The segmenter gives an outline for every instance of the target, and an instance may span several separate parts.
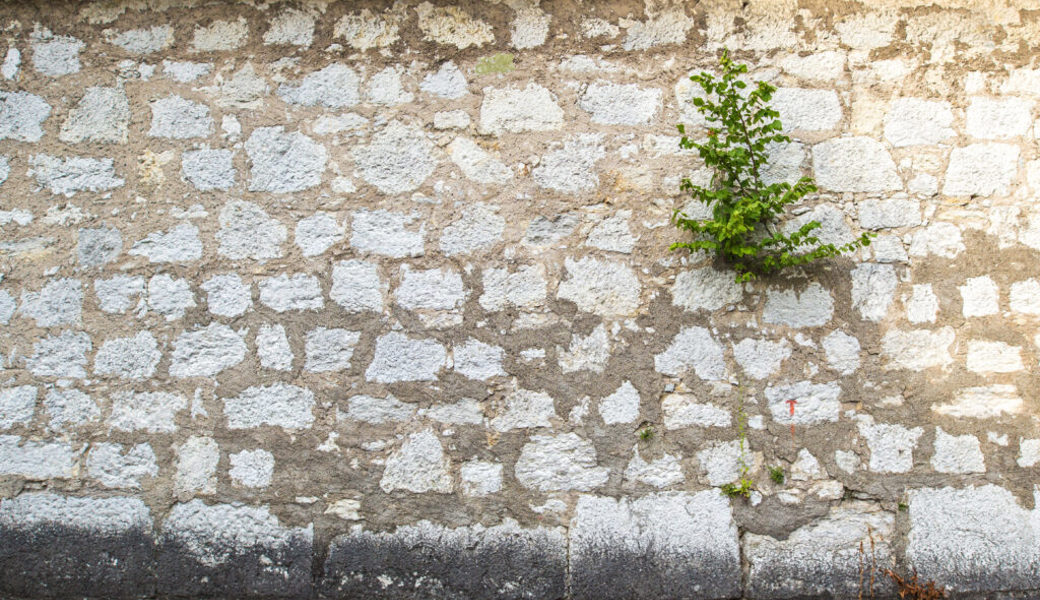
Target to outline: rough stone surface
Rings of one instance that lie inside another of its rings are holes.
[[[977,195],[988,196],[993,195],[1004,196],[1009,193],[1010,186],[1018,170],[1019,148],[1010,144],[982,143],[952,149],[942,191],[948,195]]]
[[[734,274],[728,271],[719,271],[711,266],[679,273],[671,290],[673,304],[689,311],[705,310],[710,311],[715,311],[729,304],[735,304],[743,298],[743,287],[734,281]]]
[[[212,191],[216,190],[225,191],[231,189],[236,183],[236,171],[233,165],[233,152],[229,150],[215,149],[201,149],[182,153],[181,173],[183,178],[194,186],[198,191]]]
[[[49,190],[52,194],[70,196],[82,191],[101,192],[124,186],[125,180],[116,177],[113,159],[96,159],[73,156],[62,158],[41,154],[29,158],[30,169],[29,174],[35,178],[39,185]]]
[[[651,598],[672,595],[689,598],[712,598],[738,596],[740,592],[740,564],[737,530],[728,501],[715,490],[706,490],[698,493],[662,492],[631,499],[619,499],[586,495],[579,497],[571,524],[570,536],[571,592],[574,597],[585,599],[621,596],[632,598]],[[631,578],[617,565],[634,565],[645,577]]]
[[[344,238],[344,231],[337,223],[333,216],[324,212],[318,212],[311,216],[298,221],[295,230],[295,241],[302,254],[307,257],[320,255]]]
[[[335,109],[347,108],[356,105],[360,100],[359,86],[360,79],[354,70],[345,65],[336,63],[308,74],[297,84],[282,84],[276,93],[288,103],[306,106],[319,106]]]
[[[27,92],[17,91],[15,92],[0,92],[0,139],[8,139],[26,142],[38,142],[45,134],[41,125],[49,117],[52,107],[39,96]]]
[[[625,469],[624,477],[627,482],[636,482],[654,487],[659,489],[682,483],[685,479],[678,457],[670,454],[665,454],[660,458],[648,463],[640,456],[637,445],[634,449],[634,456]]]
[[[873,418],[868,415],[861,415],[857,420],[857,427],[860,434],[866,441],[870,450],[869,469],[874,472],[883,473],[907,473],[913,468],[913,452],[924,430],[920,427],[908,428],[897,424],[885,423],[875,423]]]
[[[156,100],[151,103],[152,120],[148,136],[177,139],[185,139],[201,137],[207,137],[212,133],[214,126],[209,109],[206,105],[196,103],[179,96],[170,96]]]
[[[250,258],[261,261],[283,256],[282,244],[286,241],[287,233],[285,225],[269,216],[261,207],[253,203],[238,201],[230,201],[220,211],[220,229],[215,236],[219,244],[218,252],[222,255],[235,260]]]
[[[894,267],[886,264],[863,263],[858,265],[851,271],[852,285],[851,291],[852,297],[852,306],[858,309],[863,319],[878,322],[884,319],[892,302],[895,290],[898,284],[898,280]]]
[[[657,371],[669,376],[681,376],[688,370],[692,369],[699,378],[709,380],[723,379],[727,373],[723,356],[723,348],[706,328],[694,326],[681,329],[664,352],[654,357],[654,366]]]
[[[224,411],[229,429],[248,429],[266,426],[280,427],[289,431],[309,428],[315,419],[312,410],[314,406],[314,394],[305,388],[283,383],[277,383],[269,386],[253,386],[246,389],[236,396],[224,399]]]
[[[252,307],[251,286],[245,284],[236,272],[222,275],[216,275],[203,282],[200,288],[207,293],[207,305],[209,312],[218,316],[233,317],[242,315]]]
[[[1031,100],[1016,98],[993,99],[976,97],[972,99],[966,110],[965,129],[969,136],[981,139],[1007,139],[1025,135],[1032,123],[1032,110],[1035,103]]]
[[[275,464],[274,456],[266,450],[260,449],[256,450],[245,450],[229,455],[230,467],[228,471],[229,476],[234,484],[253,489],[263,489],[270,486],[273,475]]]
[[[175,449],[178,459],[176,473],[174,479],[174,492],[180,494],[197,492],[205,494],[213,494],[216,490],[216,479],[215,475],[220,456],[218,444],[212,438],[201,436],[192,436]]]
[[[310,588],[309,566],[313,549],[313,526],[299,527],[283,526],[267,507],[224,504],[208,505],[199,499],[174,505],[164,522],[158,546],[158,586],[176,595],[191,596],[211,595],[216,591],[233,590],[236,595],[277,596],[301,596]]]
[[[315,21],[315,17],[307,11],[294,9],[288,9],[276,16],[271,20],[269,29],[264,33],[263,40],[265,45],[291,45],[309,47],[313,40],[313,33]]]
[[[0,430],[7,430],[18,424],[27,424],[32,421],[35,410],[37,391],[35,387],[26,385],[0,390],[0,426]]]
[[[94,360],[94,370],[95,374],[115,376],[130,379],[144,379],[152,376],[162,355],[158,349],[156,340],[150,332],[142,331],[132,337],[106,340],[97,351]]]
[[[459,99],[467,94],[467,82],[465,76],[454,62],[449,60],[441,64],[437,71],[427,74],[420,83],[420,90],[441,98],[452,99]]]
[[[187,401],[183,396],[162,392],[121,392],[112,395],[112,406],[111,413],[107,420],[108,425],[116,430],[127,431],[143,431],[151,433],[171,433],[177,430],[176,415],[187,407]]]
[[[461,218],[444,228],[439,243],[441,251],[448,256],[476,253],[490,249],[499,241],[505,228],[505,219],[497,214],[497,207],[480,203],[466,209]]]
[[[413,215],[408,215],[381,210],[363,210],[353,213],[352,230],[350,241],[351,246],[359,251],[382,255],[394,258],[415,257],[424,255],[425,225],[419,224],[416,232],[408,227],[418,218]]]
[[[557,416],[553,398],[546,393],[527,390],[518,390],[509,394],[505,399],[505,406],[502,412],[489,422],[491,427],[500,432],[504,432],[516,429],[551,427],[553,419]]]
[[[547,296],[547,284],[545,280],[545,269],[540,265],[530,265],[519,268],[516,272],[511,273],[506,269],[489,269],[484,273],[483,282],[483,293],[479,299],[479,303],[486,311],[500,311],[509,306],[515,306],[519,308],[530,309],[544,304]]]
[[[882,355],[889,359],[887,369],[907,369],[918,371],[935,367],[945,367],[954,361],[948,350],[955,338],[954,330],[948,326],[935,331],[921,330],[904,331],[892,328],[882,339]]]
[[[325,147],[299,132],[285,132],[282,126],[275,127],[262,127],[255,129],[249,137],[244,146],[251,163],[249,190],[256,192],[287,193],[302,191],[319,185],[328,160],[328,152]]]
[[[780,114],[780,119],[787,131],[814,131],[835,129],[842,118],[842,110],[837,93],[831,90],[792,88],[780,88],[774,93],[771,104]]]
[[[609,469],[597,466],[595,447],[591,443],[574,433],[556,435],[533,435],[523,447],[515,466],[515,474],[518,481],[525,487],[546,491],[573,490],[588,491],[606,483]]]
[[[443,447],[433,431],[428,429],[409,436],[397,451],[388,458],[379,486],[384,492],[389,493],[399,489],[419,493],[429,492],[440,493],[451,493],[453,486],[450,470],[450,462],[444,454]]]
[[[96,279],[94,283],[95,293],[98,299],[99,307],[103,312],[114,314],[121,314],[126,312],[135,305],[131,299],[134,296],[141,297],[138,304],[140,308],[145,292],[145,282],[141,277],[116,276],[109,279]]]
[[[433,339],[416,339],[400,333],[392,332],[379,337],[376,343],[375,354],[365,373],[366,380],[384,383],[391,383],[399,381],[422,381],[435,380],[439,371],[446,365],[447,353],[443,346]]]
[[[246,347],[241,335],[225,325],[211,323],[207,327],[183,333],[173,341],[173,350],[171,354],[170,375],[174,377],[203,377],[212,376],[241,362],[246,355]]]
[[[40,338],[33,346],[33,354],[25,359],[26,366],[35,377],[62,377],[81,378],[85,377],[86,353],[92,349],[91,339],[86,333],[66,331],[59,334]]]
[[[5,499],[0,505],[0,537],[4,541],[0,555],[0,570],[4,575],[0,590],[7,594],[29,597],[49,594],[67,596],[88,594],[92,596],[129,597],[142,588],[151,585],[152,518],[148,507],[140,498],[124,497],[95,498],[68,496],[36,491]]]
[[[744,554],[750,564],[748,595],[759,598],[779,598],[833,594],[852,597],[860,592],[859,576],[862,570],[862,546],[870,549],[872,559],[880,566],[890,564],[893,554],[894,516],[868,503],[852,501],[833,507],[827,515],[815,523],[798,528],[783,540],[763,535],[750,534],[744,538]],[[875,587],[880,591],[885,583],[879,579]]]
[[[843,375],[850,375],[860,367],[860,358],[861,346],[858,339],[843,332],[836,330],[823,338],[822,344],[829,366],[836,371]]]
[[[918,201],[905,198],[893,198],[889,199],[868,199],[859,204],[859,218],[860,226],[867,229],[876,229],[910,227],[921,225],[921,207]]]
[[[921,577],[943,582],[959,592],[975,592],[994,589],[1009,590],[1033,590],[1038,548],[1035,539],[1035,512],[1023,508],[1009,490],[991,484],[979,487],[971,486],[960,489],[951,487],[914,489],[909,492],[909,508],[910,528],[906,553],[909,564],[916,569]]]
[[[809,381],[801,381],[796,383],[767,387],[764,393],[774,420],[780,424],[810,425],[839,420],[841,387],[835,382],[820,384],[816,384]],[[792,415],[790,402],[794,400],[794,410]]]
[[[406,422],[415,414],[416,410],[415,406],[400,401],[390,394],[385,398],[379,398],[363,395],[357,395],[348,400],[348,410],[344,413],[337,413],[337,420],[344,419],[355,420],[376,425],[395,422]]]
[[[634,422],[638,419],[640,412],[640,396],[638,391],[629,381],[625,381],[614,393],[600,400],[598,410],[605,424],[609,425]]]
[[[728,427],[731,423],[731,417],[728,411],[712,404],[699,402],[695,397],[689,395],[674,393],[667,396],[661,401],[661,407],[665,428],[671,430],[693,426],[702,427]]]
[[[766,293],[766,301],[762,317],[765,322],[785,325],[794,328],[818,327],[824,325],[830,321],[834,310],[833,300],[829,292],[819,284],[814,282],[809,285],[801,291],[789,290],[768,289]]]
[[[914,234],[908,253],[912,256],[921,256],[935,255],[946,258],[954,258],[966,249],[960,231],[955,224],[944,222],[936,222]]]
[[[507,375],[501,366],[505,353],[501,347],[487,344],[471,338],[461,345],[453,348],[453,361],[455,371],[468,378],[485,381],[494,377]]]
[[[607,83],[592,83],[585,91],[578,103],[579,107],[590,114],[592,123],[619,125],[644,125],[649,123],[660,109],[662,94],[660,89],[643,89],[634,84],[623,85]]]
[[[606,155],[601,145],[601,137],[595,134],[583,134],[565,142],[562,147],[545,155],[532,173],[534,180],[540,187],[567,194],[574,194],[595,189],[599,183],[599,178],[594,169],[595,163]]]
[[[78,324],[81,318],[83,298],[81,282],[76,279],[64,278],[49,281],[37,292],[23,292],[19,310],[20,314],[33,319],[38,327],[51,327],[61,325],[73,325]]]
[[[375,264],[359,260],[349,260],[336,263],[332,270],[332,284],[329,295],[331,300],[349,312],[382,311],[387,286],[380,278],[377,266]]]
[[[639,297],[642,289],[639,280],[630,268],[620,263],[605,261],[587,257],[576,261],[569,258],[564,261],[569,277],[559,284],[557,298],[574,302],[580,310],[604,316],[621,316],[633,313],[639,305]]]
[[[277,370],[288,370],[292,367],[293,354],[283,326],[279,324],[273,325],[265,324],[260,326],[256,338],[256,351],[262,367]]]
[[[816,183],[823,189],[839,192],[866,192],[875,193],[899,190],[903,187],[890,154],[880,142],[871,138],[862,137],[836,138],[813,146],[813,170],[815,174]]]
[[[884,119],[884,135],[886,140],[896,147],[939,144],[955,135],[952,127],[953,115],[949,102],[933,101],[916,98],[900,98],[892,101]]]
[[[467,178],[475,182],[485,184],[505,184],[514,177],[511,169],[486,151],[473,141],[463,137],[457,137],[446,149],[452,160]]]
[[[934,446],[934,452],[930,465],[937,471],[943,473],[965,474],[970,473],[982,473],[986,471],[983,456],[978,438],[971,434],[961,435],[949,435],[940,426],[936,431]]]
[[[114,143],[126,143],[131,115],[129,102],[124,90],[118,88],[92,87],[87,89],[77,105],[69,113],[60,130],[59,137],[63,142],[76,143],[87,141]]]
[[[340,596],[378,596],[388,589],[413,591],[422,596],[450,596],[480,598],[500,595],[511,598],[511,590],[521,590],[528,597],[540,600],[563,597],[566,589],[567,543],[565,530],[558,527],[525,528],[508,518],[501,523],[488,527],[482,525],[464,526],[452,529],[425,521],[399,527],[393,532],[356,531],[337,537],[332,541],[325,567],[324,594]]]
[[[354,348],[360,337],[360,333],[348,331],[343,329],[328,329],[320,327],[307,332],[305,342],[305,352],[306,358],[304,369],[311,372],[322,372],[341,371],[350,368],[350,360],[354,352]]]
[[[164,316],[169,321],[180,319],[184,317],[186,311],[196,306],[193,293],[187,280],[175,278],[165,275],[156,275],[149,279],[147,291],[149,308]]]
[[[41,403],[50,417],[49,428],[56,431],[62,431],[78,427],[99,421],[101,412],[97,404],[89,395],[74,389],[50,389]]]
[[[86,458],[87,470],[91,478],[95,479],[104,487],[123,489],[141,489],[141,478],[154,477],[158,474],[155,454],[150,445],[145,443],[135,445],[124,453],[122,444],[104,443],[94,444]]]
[[[361,176],[366,182],[374,186],[384,194],[399,194],[417,190],[433,171],[437,163],[432,153],[433,146],[426,138],[422,131],[399,121],[394,120],[374,136],[369,144],[353,148],[352,154]]]
[[[152,27],[123,31],[116,34],[107,36],[109,43],[118,46],[127,52],[133,54],[151,54],[165,49],[174,42],[174,29],[169,25],[157,25]]]
[[[128,252],[130,255],[143,256],[153,263],[175,262],[180,263],[189,262],[197,260],[202,256],[203,247],[197,227],[189,224],[181,224],[167,231],[153,232],[140,241],[134,243]]]
[[[999,313],[999,290],[996,283],[989,276],[982,276],[968,279],[964,285],[958,287],[963,302],[962,312],[965,317],[979,317]]]
[[[259,293],[259,299],[261,303],[277,312],[317,310],[324,308],[324,299],[319,281],[317,277],[300,273],[290,275],[284,273],[278,276],[266,278],[258,283]]]
[[[558,129],[562,126],[564,113],[549,90],[535,83],[529,83],[525,88],[500,88],[488,87],[483,90],[484,94],[480,109],[479,133],[500,136],[506,133],[519,133],[531,131],[546,131]]]
[[[78,231],[77,242],[77,257],[79,265],[84,268],[100,267],[111,262],[117,258],[122,251],[123,243],[122,233],[117,229],[108,227],[99,227],[97,228],[83,228]]]
[[[34,68],[42,74],[51,77],[59,77],[79,72],[81,68],[79,56],[85,45],[83,41],[71,36],[55,35],[48,29],[36,28],[30,36],[31,44],[31,58]]]
[[[734,358],[746,374],[755,379],[766,379],[780,368],[783,362],[791,356],[791,345],[785,341],[776,342],[764,339],[747,338],[734,345],[733,350]]]

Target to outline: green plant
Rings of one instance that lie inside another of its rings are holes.
[[[648,442],[654,437],[655,433],[654,428],[647,426],[640,430],[638,434],[641,441]]]
[[[785,480],[785,474],[784,470],[782,466],[771,466],[768,467],[770,478],[773,482],[779,485],[783,484]]]
[[[711,209],[711,219],[692,219],[677,209],[671,218],[675,226],[694,235],[693,241],[673,243],[670,248],[714,252],[735,270],[737,282],[747,281],[782,269],[849,252],[869,244],[874,234],[866,233],[845,245],[824,244],[812,233],[821,226],[818,221],[809,221],[790,233],[777,229],[775,222],[789,204],[796,203],[817,189],[811,178],[803,177],[793,184],[782,182],[767,184],[762,180],[770,146],[790,142],[790,138],[783,134],[778,112],[768,106],[776,87],[759,80],[749,92],[743,93],[748,84],[738,77],[747,72],[747,65],[734,63],[725,50],[720,59],[722,74],[720,79],[704,71],[689,78],[703,89],[705,96],[693,98],[693,104],[709,123],[707,139],[702,144],[687,137],[684,125],[678,124],[682,149],[696,149],[706,165],[714,170],[711,187],[702,187],[683,177],[680,188]]]
[[[730,483],[720,486],[720,491],[727,496],[732,497],[737,496],[750,497],[752,491],[755,489],[753,480],[742,476],[738,483]]]
[[[755,488],[755,484],[750,475],[750,465],[747,459],[747,444],[746,440],[747,430],[747,415],[744,409],[745,397],[745,389],[742,384],[738,387],[737,428],[739,445],[738,464],[740,471],[740,478],[738,483],[723,484],[720,488],[721,492],[730,497],[738,496],[750,497],[751,493]]]

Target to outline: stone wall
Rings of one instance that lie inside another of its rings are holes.
[[[701,3],[575,1],[227,3],[172,0],[2,4],[0,133],[0,594],[16,597],[717,598],[865,597],[894,591],[870,566],[915,570],[963,595],[1040,592],[1040,396],[1037,377],[1040,307],[1039,12],[1032,0],[838,1],[759,0]],[[688,75],[713,67],[723,46],[779,89],[773,101],[794,142],[772,149],[771,181],[814,175],[821,191],[793,211],[793,224],[817,218],[825,241],[843,244],[866,230],[879,234],[866,251],[744,286],[710,259],[667,250],[684,237],[668,223],[674,208],[704,214],[677,190],[681,176],[705,183],[711,176],[695,154],[679,151],[676,122],[703,136]],[[743,461],[756,487],[750,498],[727,498],[718,488],[739,478]]]

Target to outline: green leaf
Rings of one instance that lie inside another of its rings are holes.
[[[710,187],[694,185],[687,177],[681,180],[679,188],[693,199],[711,207],[711,219],[693,220],[678,211],[673,212],[672,221],[677,228],[693,233],[694,241],[672,243],[671,250],[685,249],[691,252],[713,251],[733,267],[737,282],[748,281],[781,269],[847,253],[869,244],[875,234],[869,232],[840,247],[822,243],[811,233],[820,228],[820,222],[812,221],[785,235],[774,221],[782,216],[787,205],[798,203],[818,190],[812,180],[806,176],[793,183],[781,182],[767,185],[760,176],[769,161],[767,150],[770,144],[792,142],[784,133],[779,112],[768,105],[776,88],[767,82],[757,81],[745,97],[741,91],[749,86],[740,76],[748,71],[747,65],[735,63],[724,48],[719,59],[721,77],[705,72],[689,77],[704,91],[704,96],[693,97],[692,103],[709,124],[707,140],[703,143],[687,139],[683,125],[676,125],[681,135],[680,147],[696,150],[706,166],[714,170]]]

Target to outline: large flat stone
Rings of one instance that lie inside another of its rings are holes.
[[[714,489],[696,493],[674,492],[651,494],[637,499],[584,496],[579,498],[570,528],[570,594],[574,600],[632,599],[690,599],[729,598],[740,596],[741,567],[737,532],[728,499]]]
[[[68,497],[49,493],[29,493],[0,501],[0,596],[43,598],[64,597],[133,598],[151,596],[154,590],[152,520],[147,506],[140,499],[123,497],[95,498]]]
[[[552,600],[564,597],[567,549],[565,534],[558,528],[521,528],[511,521],[490,527],[474,526],[451,529],[424,521],[412,525],[399,527],[393,532],[359,531],[337,537],[331,543],[320,590],[326,598],[434,599],[471,600],[496,599]]]

